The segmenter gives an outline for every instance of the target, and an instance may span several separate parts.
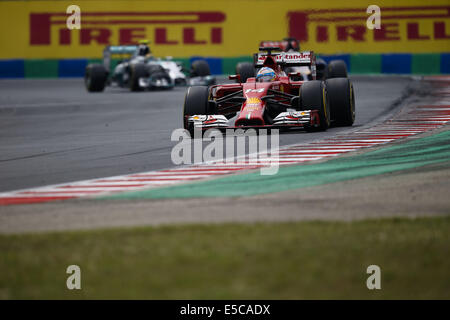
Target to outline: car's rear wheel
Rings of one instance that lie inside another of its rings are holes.
[[[209,65],[206,60],[197,60],[193,62],[191,66],[190,76],[192,77],[203,76],[207,76],[211,74]]]
[[[319,115],[320,124],[318,128],[307,128],[307,130],[321,130],[323,131],[327,130],[330,125],[330,108],[328,98],[328,96],[324,82],[317,80],[313,80],[315,81],[304,82],[300,88],[300,97],[299,102],[301,110],[317,110]]]
[[[85,70],[85,74],[84,78],[85,84],[86,89],[90,92],[100,92],[104,90],[108,76],[108,72],[105,67],[101,64],[89,64]]]
[[[319,58],[317,58],[316,61],[316,79],[319,80],[326,80],[327,70],[328,65],[327,64],[323,59]]]
[[[333,79],[329,79],[325,81],[326,88],[329,96],[331,113],[331,119],[333,119],[335,124],[339,126],[350,126],[354,123],[355,117],[355,99],[354,92],[352,84],[348,78],[335,78]]]
[[[248,78],[255,77],[255,69],[252,63],[246,62],[241,62],[236,65],[236,74],[240,76],[242,84],[246,82]]]
[[[137,63],[139,64],[134,64],[130,65],[130,78],[129,82],[130,86],[130,90],[135,92],[136,91],[140,91],[143,89],[139,84],[139,79],[142,78],[149,77],[147,67],[146,65],[142,63]]]
[[[208,104],[209,96],[209,91],[208,87],[204,86],[193,86],[189,87],[185,97],[183,112],[183,124],[184,128],[188,130],[193,138],[193,127],[188,123],[187,118],[194,115],[206,115],[211,113],[209,109],[209,102]]]
[[[341,60],[333,60],[335,61],[331,61],[328,65],[327,75],[327,79],[336,78],[346,78],[348,77],[346,64],[345,61]]]

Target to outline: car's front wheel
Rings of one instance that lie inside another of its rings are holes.
[[[86,68],[85,73],[84,80],[87,91],[92,92],[100,92],[104,90],[108,76],[108,72],[104,66],[100,64],[89,64]]]
[[[355,97],[352,82],[347,78],[335,78],[326,80],[325,84],[329,95],[331,112],[331,117],[336,125],[341,126],[352,126],[354,122],[355,118]]]
[[[330,108],[327,90],[323,81],[315,80],[314,81],[304,82],[300,88],[300,97],[299,102],[301,110],[314,110],[318,111],[320,124],[318,128],[307,128],[313,130],[318,129],[323,131],[327,130],[330,125]]]
[[[129,80],[130,90],[133,91],[140,91],[143,89],[139,84],[139,79],[142,78],[149,77],[147,67],[145,64],[141,63],[136,63],[138,64],[134,64],[130,65],[130,75]]]
[[[193,127],[188,124],[187,117],[195,115],[205,115],[210,114],[209,109],[209,105],[208,101],[209,97],[209,91],[208,87],[204,86],[193,86],[189,87],[185,97],[183,112],[183,124],[184,128],[188,130],[193,137]]]

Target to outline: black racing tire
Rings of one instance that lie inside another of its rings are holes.
[[[104,89],[107,81],[108,73],[105,67],[101,64],[90,64],[86,66],[84,80],[87,91],[92,92],[102,92]]]
[[[142,91],[142,89],[144,89],[139,86],[139,79],[143,77],[147,77],[149,76],[147,67],[146,65],[142,63],[137,63],[139,64],[134,64],[130,65],[130,70],[129,85],[130,91],[136,92],[138,91]]]
[[[209,88],[206,86],[190,86],[185,96],[183,111],[183,127],[189,131],[193,138],[193,128],[188,125],[187,118],[188,116],[197,115],[206,115],[211,113],[209,109]]]
[[[190,75],[192,77],[202,76],[206,76],[211,75],[210,68],[208,62],[205,60],[197,60],[193,62],[191,66]]]
[[[317,58],[316,61],[316,79],[319,80],[325,80],[327,77],[327,70],[328,66],[326,62],[322,59],[321,58]]]
[[[330,125],[330,109],[326,87],[324,81],[314,80],[312,81],[304,82],[300,88],[300,95],[299,104],[300,110],[317,110],[319,115],[320,122],[320,126],[317,128],[305,128],[309,131],[317,130],[324,131],[328,129]]]
[[[236,65],[236,75],[240,75],[242,84],[243,83],[245,83],[249,77],[250,78],[255,77],[256,72],[254,67],[253,63],[247,62],[241,62]]]
[[[331,119],[333,119],[335,125],[340,126],[352,126],[354,122],[355,118],[355,98],[354,93],[353,86],[351,82],[348,78],[335,78],[333,79],[329,79],[325,81],[326,88],[329,96],[331,115]]]
[[[176,79],[175,80],[175,85],[178,86],[186,86],[187,84],[187,83],[186,79],[182,78],[178,78]]]
[[[347,78],[348,76],[347,71],[347,67],[345,61],[341,60],[333,60],[335,61],[331,61],[328,65],[327,72],[327,79],[336,78]]]

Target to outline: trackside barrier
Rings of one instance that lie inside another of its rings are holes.
[[[450,74],[450,53],[443,53],[441,54],[358,54],[336,55],[323,55],[320,57],[327,61],[335,59],[341,59],[345,61],[348,67],[349,72],[353,74],[424,74],[428,75],[441,74]],[[0,60],[0,78],[46,78],[83,77],[85,67],[88,63],[100,61],[97,59],[9,59],[7,60]],[[225,74],[234,74],[236,63],[243,61],[252,61],[252,57],[211,58],[206,57],[211,69],[211,73],[216,75]],[[187,67],[192,62],[202,57],[193,57],[191,58],[178,58],[174,60],[182,62]]]
[[[105,45],[135,44],[142,39],[149,39],[154,55],[160,57],[171,56],[186,63],[202,56],[208,60],[213,74],[233,74],[236,62],[249,59],[262,40],[280,40],[285,37],[294,37],[300,40],[302,50],[313,50],[326,60],[340,58],[346,61],[351,73],[438,74],[450,74],[450,2],[446,0],[380,0],[373,2],[380,8],[381,18],[379,28],[368,28],[366,23],[371,14],[367,12],[368,2],[357,0],[336,1],[332,0],[301,1],[293,0],[262,1],[258,0],[191,0],[175,1],[153,0],[79,0],[75,2],[81,10],[80,29],[69,29],[66,22],[70,15],[65,12],[74,2],[61,0],[49,0],[9,1],[0,1],[0,41],[3,45],[0,51],[0,78],[66,77],[81,77],[86,63],[100,58]]]

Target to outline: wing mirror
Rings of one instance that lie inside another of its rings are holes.
[[[291,72],[288,74],[289,78],[300,77],[301,77],[301,73],[299,72]]]
[[[234,75],[229,75],[229,80],[236,80],[236,82],[241,83],[241,76],[238,74]]]

